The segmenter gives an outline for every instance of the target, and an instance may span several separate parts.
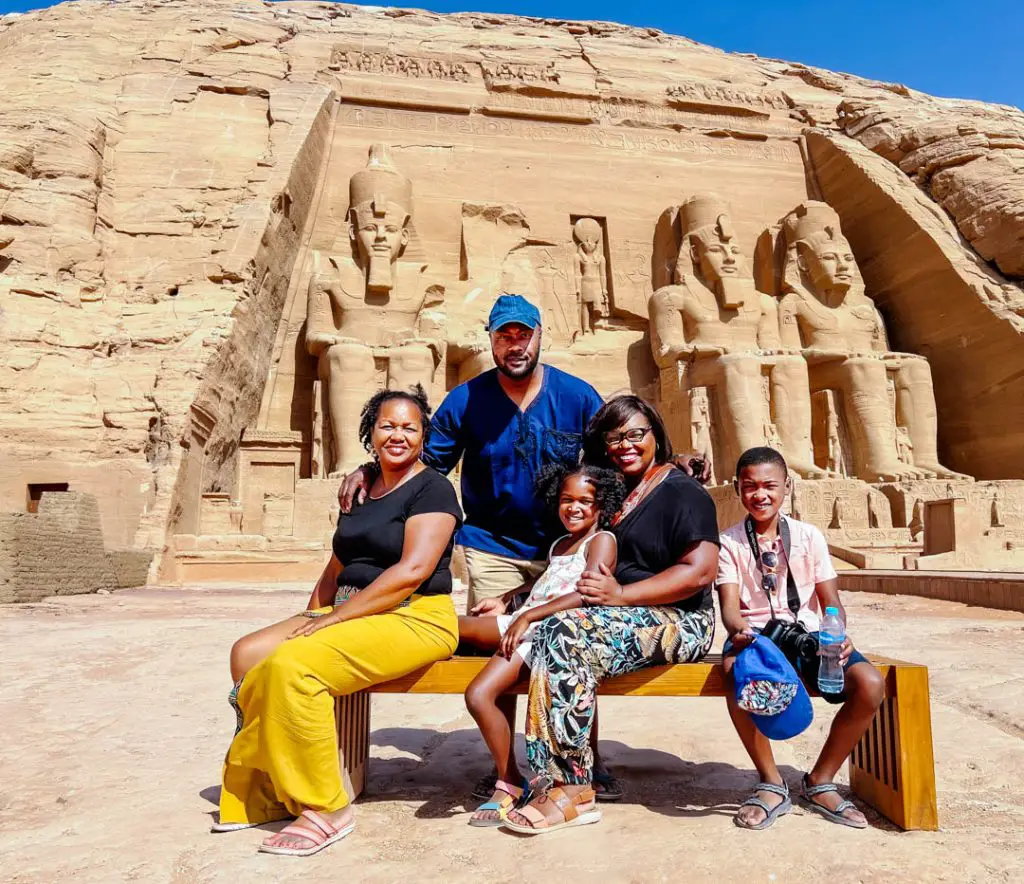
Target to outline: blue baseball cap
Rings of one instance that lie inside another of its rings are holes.
[[[530,329],[534,329],[541,325],[541,314],[537,307],[520,295],[508,294],[499,296],[490,312],[486,329],[490,333],[512,323],[520,324]]]
[[[750,713],[758,729],[769,739],[780,740],[790,739],[804,731],[813,721],[813,711],[809,695],[793,666],[775,644],[763,636],[757,636],[752,643],[737,654],[733,670],[738,705]]]

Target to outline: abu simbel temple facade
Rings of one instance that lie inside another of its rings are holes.
[[[604,395],[631,389],[661,407],[678,449],[711,452],[720,522],[738,517],[731,470],[743,448],[769,443],[783,451],[797,478],[789,510],[825,530],[835,557],[856,568],[997,569],[1019,566],[1024,526],[1024,113],[1013,108],[929,97],[900,86],[719,50],[659,32],[616,25],[296,2],[141,0],[81,2],[0,20],[0,340],[0,600],[142,582],[299,579],[319,573],[337,512],[338,477],[366,458],[355,433],[361,404],[375,388],[423,383],[433,399],[492,365],[483,321],[499,292],[524,293],[543,310],[544,360],[586,378]]]

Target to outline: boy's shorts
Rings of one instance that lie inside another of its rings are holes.
[[[807,661],[801,658],[795,658],[789,654],[785,654],[787,658],[794,667],[806,687],[816,690],[820,658],[816,657],[811,661]],[[871,663],[858,650],[854,648],[844,664],[844,672],[854,665],[861,663]],[[837,694],[820,694],[828,703],[839,704],[845,702],[846,696],[844,691]],[[732,653],[732,642],[728,638],[723,647],[723,656]],[[808,633],[819,643],[819,631]],[[753,632],[761,634],[761,627],[752,627]]]

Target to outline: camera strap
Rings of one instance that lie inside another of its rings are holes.
[[[778,529],[782,540],[783,551],[786,560],[787,594],[787,604],[796,621],[800,608],[800,601],[798,591],[791,567],[791,535],[786,516],[780,516]],[[752,517],[748,515],[744,521],[745,531],[756,568],[760,573],[761,567],[761,554]],[[774,606],[769,592],[768,597],[774,620]]]

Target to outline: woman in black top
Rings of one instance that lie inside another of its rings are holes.
[[[261,852],[309,856],[348,834],[353,829],[352,810],[343,786],[336,743],[333,699],[393,679],[453,654],[458,641],[458,622],[451,598],[452,580],[449,568],[454,534],[463,517],[451,483],[419,459],[429,430],[429,406],[421,387],[413,393],[390,391],[378,393],[364,406],[359,435],[381,467],[364,504],[341,517],[333,541],[333,555],[311,595],[306,612],[241,639],[231,650],[239,727],[225,760],[218,832],[298,816],[296,822],[262,842]]]
[[[599,681],[659,663],[693,662],[709,651],[714,633],[714,611],[711,590],[717,570],[718,532],[714,502],[696,481],[669,463],[672,452],[665,427],[657,411],[636,396],[626,395],[608,401],[590,422],[584,444],[584,460],[621,471],[630,492],[611,529],[618,539],[619,558],[614,574],[602,566],[600,573],[586,571],[577,586],[588,607],[564,612],[542,621],[535,634],[527,725],[527,753],[536,777],[537,796],[525,806],[508,814],[508,827],[529,834],[599,821],[591,786],[593,759],[589,741]]]

